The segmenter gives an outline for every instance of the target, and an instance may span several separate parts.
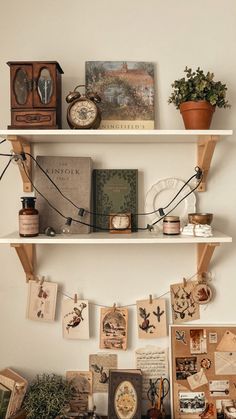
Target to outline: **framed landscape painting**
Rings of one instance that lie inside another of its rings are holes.
[[[86,64],[86,87],[88,91],[97,92],[101,98],[101,104],[99,104],[102,112],[102,121],[100,127],[102,129],[154,129],[154,64],[150,62],[112,61],[88,61]]]

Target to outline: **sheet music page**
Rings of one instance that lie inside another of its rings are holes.
[[[140,348],[135,351],[136,364],[136,368],[141,369],[143,376],[143,385],[142,398],[147,400],[147,393],[150,386],[150,378],[153,382],[158,378],[163,377],[161,378],[168,377],[168,362],[167,349],[154,346],[148,346],[144,348]]]

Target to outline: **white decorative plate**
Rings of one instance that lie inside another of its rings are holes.
[[[161,180],[154,184],[148,192],[147,192],[145,204],[145,212],[151,212],[158,209],[166,206],[174,197],[184,184],[185,182],[179,179],[175,178],[167,178]],[[196,197],[194,193],[192,193],[184,199],[169,215],[180,216],[181,225],[184,225],[188,223],[188,213],[192,213],[196,212]],[[177,202],[183,198],[187,194],[191,191],[190,185],[186,185],[175,200],[173,202],[164,212],[166,213],[177,204]],[[158,212],[148,215],[148,216],[152,223],[158,220],[160,216]],[[162,223],[160,222],[155,225],[156,228],[162,228]]]

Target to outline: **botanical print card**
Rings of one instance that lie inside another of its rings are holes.
[[[166,307],[166,303],[165,299],[153,299],[151,300],[140,300],[136,302],[137,308],[138,333],[139,338],[147,339],[163,337],[167,336],[167,330]]]
[[[101,104],[99,104],[102,111],[102,119],[100,128],[105,129],[154,129],[154,64],[150,62],[110,61],[88,61],[86,64],[86,86],[89,91],[97,92],[101,98]]]
[[[117,367],[117,355],[115,354],[105,354],[101,353],[101,354],[97,353],[99,354],[90,354],[89,359],[89,368],[93,375],[93,392],[96,393],[101,393],[108,392],[109,373],[110,369],[116,369]]]
[[[84,412],[88,410],[88,399],[92,392],[92,372],[88,371],[66,371],[66,379],[70,384],[72,388],[73,392],[73,396],[69,403],[71,412]]]
[[[100,349],[118,349],[127,350],[127,343],[128,321],[128,309],[124,308],[116,308],[110,307],[112,308],[101,308],[100,319]]]
[[[89,339],[89,306],[87,300],[77,300],[76,302],[72,299],[64,299],[62,303],[62,311],[63,333],[63,337],[66,339]]]
[[[53,321],[55,318],[56,303],[57,295],[57,290],[58,286],[57,283],[49,282],[47,281],[39,282],[31,280],[28,284],[28,294],[27,311],[26,315],[28,319],[34,320],[47,321]]]
[[[198,283],[195,281],[187,281],[186,283],[182,282],[183,283],[172,284],[170,287],[171,300],[172,316],[173,324],[177,324],[190,321],[200,319],[200,314],[199,305],[194,301],[192,293],[194,286]]]

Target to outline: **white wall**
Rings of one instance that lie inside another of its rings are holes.
[[[181,118],[173,106],[167,104],[171,82],[182,75],[185,65],[213,71],[218,79],[227,82],[232,110],[216,110],[212,128],[235,129],[236,58],[235,53],[236,29],[236,0],[200,0],[196,1],[182,0],[148,0],[145,4],[140,0],[119,1],[103,0],[89,2],[84,0],[51,0],[43,1],[27,0],[15,1],[1,0],[0,7],[1,18],[0,33],[0,128],[6,128],[10,122],[9,83],[9,69],[5,62],[12,60],[57,60],[63,68],[63,97],[78,84],[84,82],[84,64],[86,60],[135,60],[156,62],[157,95],[156,118],[160,129],[183,128]],[[92,246],[47,246],[37,249],[38,259],[38,272],[59,283],[63,291],[71,295],[76,292],[96,303],[103,304],[131,304],[152,294],[158,296],[167,291],[170,283],[176,282],[195,273],[195,249],[190,246],[116,246],[110,247],[105,245],[98,247]],[[60,313],[61,299],[59,295],[56,322],[51,324],[36,323],[25,319],[27,289],[23,271],[13,249],[1,244],[0,262],[1,270],[0,297],[0,367],[11,366],[30,378],[42,371],[63,373],[68,369],[88,369],[88,354],[98,352],[99,309],[91,308],[91,339],[87,341],[66,341],[62,338]],[[154,182],[162,178],[174,176],[185,179],[192,174],[195,163],[196,150],[194,145],[98,145],[43,145],[39,153],[93,156],[95,168],[134,167],[140,169],[140,210],[143,210],[143,197]],[[231,137],[224,140],[217,146],[209,179],[208,192],[197,196],[199,210],[214,212],[214,226],[230,235],[235,236],[235,210],[236,206],[235,181],[235,138]],[[223,245],[217,249],[211,265],[214,275],[215,299],[201,314],[201,323],[235,323],[235,243]],[[1,235],[17,229],[18,213],[22,193],[21,182],[17,167],[11,166],[0,184],[1,198],[1,214],[0,225]],[[145,345],[146,341],[137,339],[135,308],[130,308],[129,349],[125,352],[118,352],[119,367],[134,367],[134,349]],[[9,152],[11,145],[4,143],[1,147],[0,152]],[[105,411],[102,395],[97,402],[101,412]],[[63,100],[63,126],[67,127],[65,117],[66,105]],[[7,160],[0,158],[0,171],[5,166]],[[155,339],[154,344],[167,344]]]

